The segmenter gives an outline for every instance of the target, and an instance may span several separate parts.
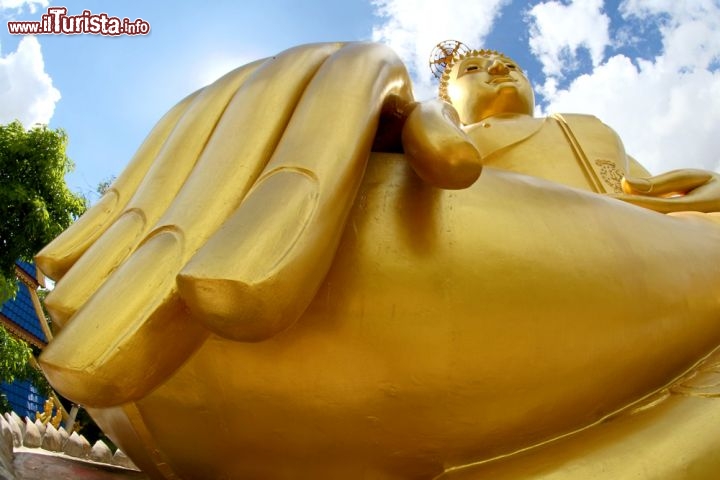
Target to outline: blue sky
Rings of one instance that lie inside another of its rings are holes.
[[[71,188],[92,198],[97,183],[121,171],[152,126],[176,101],[235,67],[301,43],[344,40],[378,40],[392,45],[414,74],[416,98],[428,99],[436,89],[426,65],[432,46],[447,38],[456,38],[475,48],[485,47],[501,50],[523,65],[535,87],[539,115],[551,112],[578,112],[595,114],[619,132],[631,154],[655,173],[683,166],[720,170],[720,0],[577,0],[571,1],[461,0],[432,1],[414,0],[272,1],[209,1],[205,3],[127,0],[121,2],[25,0],[0,0],[0,123],[19,118],[27,125],[38,122],[65,129],[70,137],[69,153],[77,168],[67,179]],[[9,35],[6,24],[11,20],[37,20],[51,6],[63,6],[76,15],[85,11],[148,21],[152,29],[148,36],[44,35],[35,37]]]

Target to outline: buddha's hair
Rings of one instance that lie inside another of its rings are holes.
[[[446,66],[440,79],[438,95],[441,99],[449,103],[452,103],[448,93],[448,85],[452,72],[456,65],[468,58],[477,57],[499,56],[512,62],[521,71],[515,62],[509,57],[499,51],[486,49],[482,49],[478,50],[472,50],[457,56],[453,56],[452,60]]]

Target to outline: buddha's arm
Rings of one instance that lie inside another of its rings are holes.
[[[628,171],[622,181],[623,194],[613,195],[621,200],[662,213],[689,212],[720,212],[720,174],[710,171],[695,169],[681,169],[654,176],[637,161],[628,154],[627,159]]]
[[[685,211],[710,212],[720,212],[720,174],[715,172],[695,169],[683,169],[671,171],[657,176],[650,176],[634,159],[630,158],[629,173],[622,181],[623,193],[615,197],[627,202],[663,213],[669,213]]]
[[[628,171],[626,177],[631,178],[644,178],[652,176],[649,171],[630,155],[627,155],[628,165]]]
[[[441,100],[432,100],[417,105],[409,115],[402,131],[402,141],[406,156],[417,174],[426,182],[437,187],[449,189],[467,188],[475,182],[481,173],[482,167],[480,154],[472,141],[462,129],[460,120],[456,111],[451,105]]]

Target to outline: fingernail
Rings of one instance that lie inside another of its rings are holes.
[[[287,303],[300,304],[297,293],[304,292],[312,282],[298,282],[293,295],[278,296],[275,288],[268,287],[268,283],[286,282],[296,274],[293,263],[299,255],[297,243],[317,207],[317,180],[303,172],[292,169],[281,169],[266,176],[248,196],[234,216],[229,219],[224,226],[187,264],[178,277],[178,287],[182,297],[195,316],[214,332],[235,340],[256,341],[269,337],[295,320],[288,312]]]
[[[139,242],[139,235],[144,232],[145,220],[142,214],[134,209],[122,215],[77,261],[56,285],[52,293],[48,295],[45,302],[52,318],[60,327],[64,326],[70,318],[104,282],[110,273],[121,263],[125,260]]]
[[[637,179],[633,179],[628,182],[633,190],[644,193],[648,193],[651,192],[653,186],[651,182],[646,179],[639,178]]]
[[[114,190],[110,190],[89,210],[69,228],[62,233],[39,252],[35,258],[38,265],[45,274],[56,281],[60,280],[77,260],[92,244],[102,232],[107,222],[112,220],[113,214],[116,210],[119,199],[117,194]]]
[[[126,263],[122,265],[79,311],[42,354],[40,361],[52,385],[66,397],[87,406],[106,407],[140,399],[168,377],[203,342],[207,335],[203,327],[189,317],[176,294],[174,278],[181,265],[182,235],[178,232],[165,230],[157,233],[141,246]]]

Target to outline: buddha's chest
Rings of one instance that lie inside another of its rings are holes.
[[[524,117],[509,119],[490,119],[472,127],[468,131],[480,151],[484,165],[534,176],[573,187],[600,193],[621,193],[621,180],[627,169],[624,149],[616,134],[595,117],[580,115],[556,116],[541,119]]]

